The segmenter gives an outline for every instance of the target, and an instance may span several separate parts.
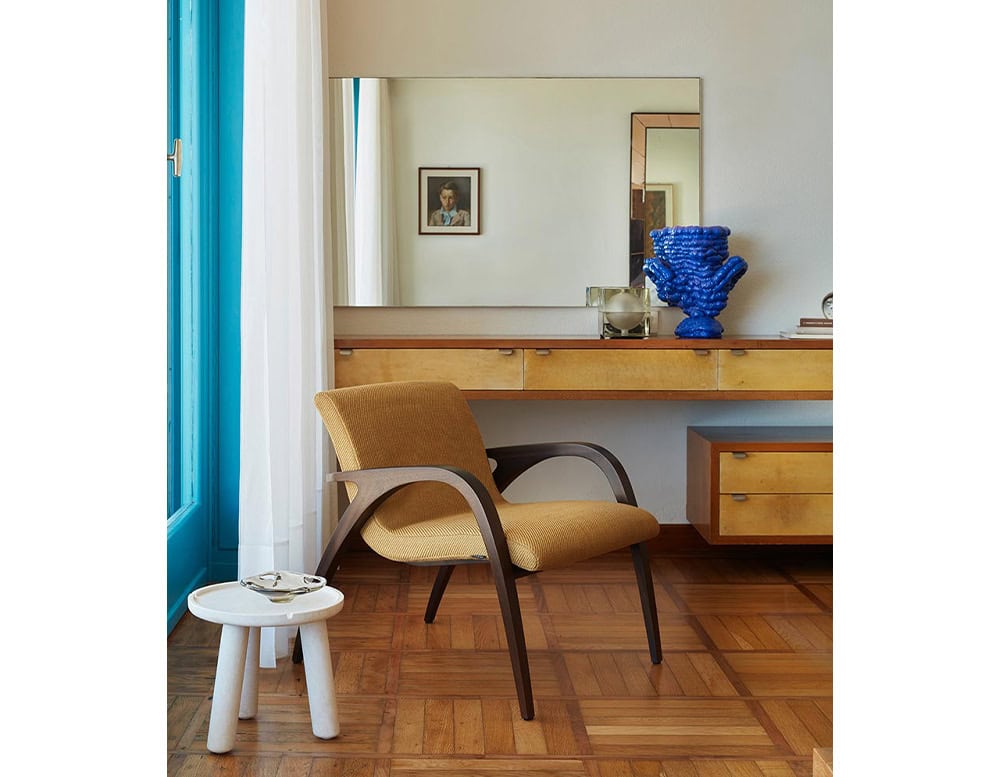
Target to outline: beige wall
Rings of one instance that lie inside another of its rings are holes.
[[[791,0],[684,0],[593,2],[586,0],[511,0],[457,4],[437,0],[330,0],[329,39],[330,76],[696,76],[702,78],[703,148],[703,222],[732,228],[731,252],[746,257],[750,267],[719,318],[729,334],[772,334],[807,315],[818,315],[821,297],[832,288],[832,23],[830,2]],[[640,502],[666,523],[685,520],[685,427],[694,424],[830,424],[833,403],[671,402],[476,402],[475,411],[488,444],[555,439],[593,439],[618,453],[633,479]],[[518,309],[336,310],[334,327],[338,333],[481,331],[503,333],[522,330],[525,318]],[[541,481],[550,473],[594,496],[607,494],[600,480],[581,462],[547,464],[512,493],[513,498],[544,497],[556,490]],[[591,319],[573,308],[531,311],[535,332],[585,331]],[[664,311],[668,329],[679,320],[676,310]]]

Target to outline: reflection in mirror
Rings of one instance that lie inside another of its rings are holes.
[[[700,224],[700,115],[672,113],[632,113],[631,147],[629,284],[634,287],[652,286],[642,271],[644,260],[654,255],[650,231],[669,226]]]
[[[428,306],[581,306],[589,286],[624,286],[630,284],[630,219],[636,220],[627,197],[632,115],[684,115],[695,122],[686,128],[699,133],[700,81],[694,78],[395,78],[357,80],[378,81],[379,87],[354,89],[354,79],[331,79],[331,102],[335,115],[331,158],[345,166],[334,178],[335,223],[344,227],[349,258],[339,260],[337,304]],[[673,217],[678,224],[698,222],[700,141],[682,143],[654,133],[642,139],[650,161],[644,167],[642,197],[648,180],[650,216],[642,215],[641,222]],[[479,169],[479,235],[421,234],[418,172],[421,167]],[[382,278],[392,279],[392,293],[347,296],[345,277],[362,278],[366,270],[361,253],[368,251]],[[378,105],[367,106],[365,94],[381,95]],[[670,161],[670,154],[686,154],[689,158]],[[360,136],[354,139],[354,111]]]

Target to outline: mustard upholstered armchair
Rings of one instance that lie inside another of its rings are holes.
[[[645,541],[657,535],[659,525],[651,514],[637,507],[632,487],[621,464],[605,449],[585,442],[547,443],[486,449],[471,410],[459,389],[449,382],[392,382],[326,391],[316,395],[315,402],[333,442],[341,469],[335,479],[344,482],[351,502],[341,518],[317,568],[317,574],[332,580],[340,554],[357,531],[375,552],[394,561],[439,567],[424,617],[431,624],[456,564],[490,563],[498,593],[522,717],[529,721],[534,715],[530,678],[515,578],[543,570],[567,565],[626,547],[631,547],[652,663],[660,663],[662,656],[657,616]],[[558,501],[531,503],[508,503],[500,493],[529,467],[554,456],[579,456],[593,461],[606,475],[617,501]],[[294,660],[300,661],[301,651],[297,641]],[[491,473],[490,458],[497,464]]]

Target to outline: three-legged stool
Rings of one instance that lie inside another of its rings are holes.
[[[339,726],[326,620],[343,609],[344,596],[340,591],[328,586],[313,592],[297,596],[291,601],[277,604],[233,581],[200,588],[188,596],[188,607],[191,613],[204,620],[223,625],[208,732],[207,748],[213,753],[226,753],[234,747],[238,719],[253,718],[257,712],[257,676],[261,627],[299,626],[313,734],[326,740],[338,736]]]

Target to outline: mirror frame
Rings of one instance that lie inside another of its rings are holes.
[[[642,288],[646,283],[643,267],[645,259],[653,255],[649,230],[645,228],[645,198],[647,130],[668,128],[701,129],[701,113],[662,113],[632,112],[631,117],[631,144],[629,252],[629,285]],[[701,163],[701,154],[699,148],[699,166]]]

